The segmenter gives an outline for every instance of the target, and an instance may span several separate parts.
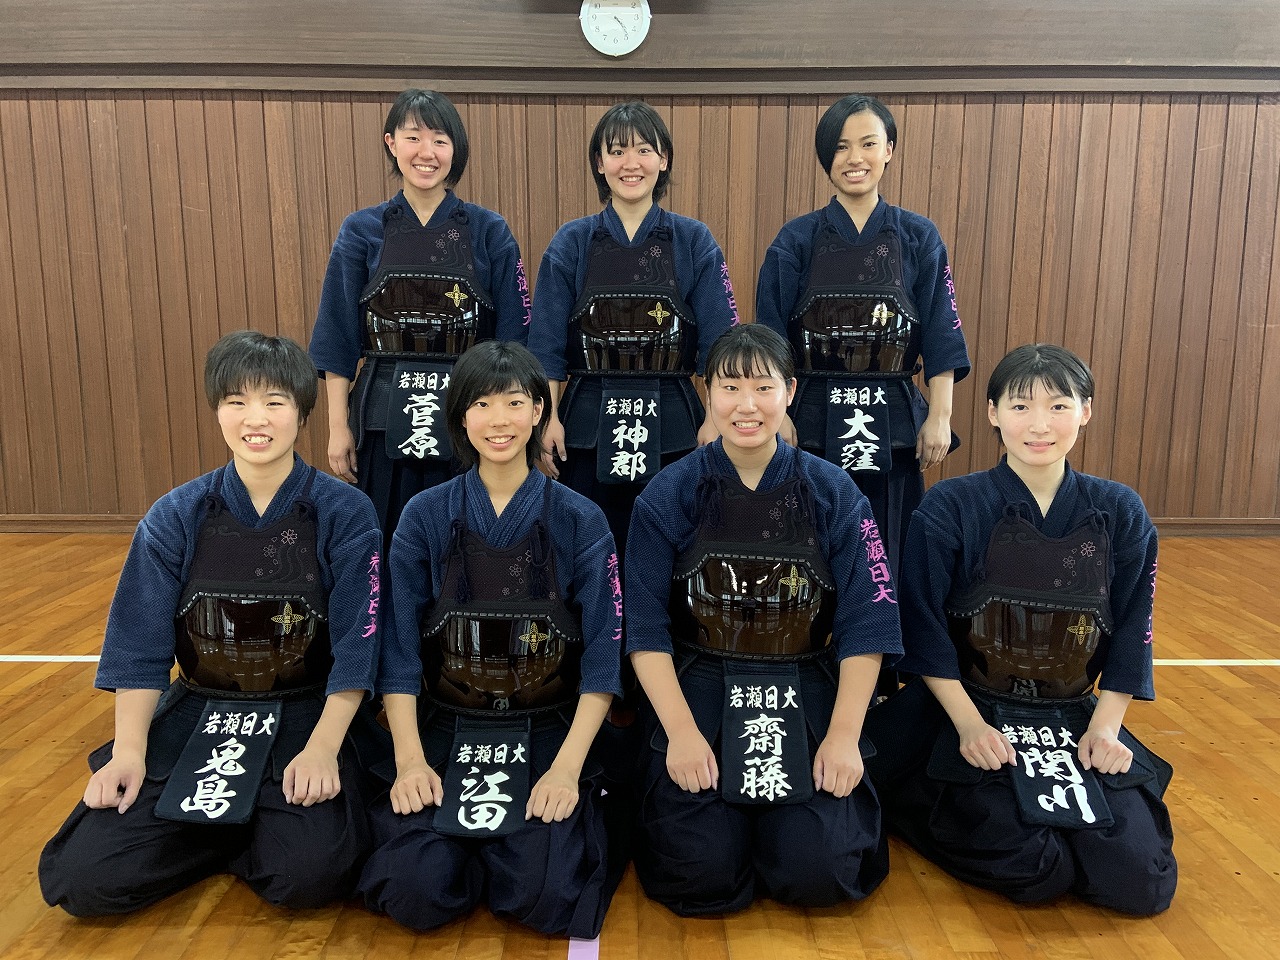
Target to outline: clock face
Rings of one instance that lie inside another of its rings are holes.
[[[651,15],[648,0],[586,0],[581,4],[580,23],[584,36],[594,49],[609,56],[622,56],[638,48],[647,35],[651,19]]]

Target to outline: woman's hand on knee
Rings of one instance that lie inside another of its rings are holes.
[[[115,808],[123,815],[135,801],[145,778],[145,758],[132,756],[118,757],[114,756],[111,760],[92,775],[86,788],[83,798],[85,805],[93,809]]]
[[[541,819],[545,824],[566,819],[576,807],[579,797],[579,786],[577,777],[553,765],[534,785],[527,804],[525,817],[526,821],[535,818]]]
[[[667,754],[667,770],[673,781],[683,790],[695,793],[703,789],[717,788],[719,771],[714,752],[695,725],[688,729],[669,735],[669,744]]]
[[[427,806],[439,806],[444,798],[441,777],[424,761],[398,771],[397,778],[390,791],[390,799],[393,811],[401,815],[420,812]]]
[[[816,752],[813,770],[815,789],[824,790],[839,798],[848,797],[864,776],[864,764],[860,752],[857,738],[843,731],[838,732],[833,729],[829,731]]]

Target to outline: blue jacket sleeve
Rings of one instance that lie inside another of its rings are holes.
[[[337,488],[316,498],[322,526],[321,557],[328,590],[330,642],[334,661],[326,687],[326,695],[352,689],[373,693],[379,648],[382,605],[381,535],[371,501],[358,491],[324,475],[317,475],[317,488]]]
[[[577,515],[571,565],[570,591],[581,611],[584,646],[581,668],[581,693],[605,693],[618,696],[622,694],[620,675],[623,601],[616,548],[602,511],[588,500],[587,508]]]
[[[868,501],[847,474],[832,465],[805,454],[817,492],[820,542],[824,543],[832,576],[835,580],[837,604],[832,631],[837,657],[842,660],[855,655],[881,653],[886,665],[895,661],[903,652],[897,593],[888,565],[888,559]]]
[[[322,288],[318,312],[309,347],[310,354],[320,373],[330,372],[348,379],[354,379],[363,345],[359,301],[381,249],[381,211],[385,205],[354,212],[343,221],[332,248]]]
[[[180,508],[174,492],[156,502],[141,521],[134,535],[111,606],[94,686],[102,690],[135,689],[163,690],[169,686],[175,651],[174,619],[184,584],[188,545],[194,541],[197,518]]]
[[[756,294],[756,322],[764,324],[783,336],[787,337],[787,325],[802,292],[801,285],[808,257],[807,252],[798,251],[792,241],[796,238],[785,226],[767,250],[759,275]]]
[[[685,220],[691,225],[688,237],[687,260],[677,266],[690,270],[688,278],[681,277],[682,293],[692,310],[697,324],[699,343],[697,373],[702,374],[710,346],[723,332],[739,322],[735,297],[724,254],[708,228],[702,222]]]
[[[440,497],[430,498],[428,490],[410,500],[402,514],[392,538],[391,556],[391,615],[386,619],[377,684],[379,694],[420,694],[422,687],[423,668],[420,649],[420,625],[423,614],[434,603],[440,588],[438,573],[442,568],[444,546],[433,534],[437,525],[431,522],[432,510],[427,507],[428,498],[438,503]],[[456,506],[447,516],[456,516]]]
[[[1157,565],[1158,539],[1157,532],[1136,492],[1124,487],[1122,499],[1116,505],[1117,519],[1112,537],[1115,570],[1111,583],[1111,601],[1116,623],[1110,647],[1099,681],[1099,688],[1129,694],[1140,700],[1154,700],[1152,617]]]
[[[955,289],[946,248],[933,224],[926,220],[928,228],[915,255],[916,273],[912,294],[923,325],[921,347],[925,380],[951,369],[954,373],[957,383],[970,373],[970,363],[956,303]]]
[[[578,269],[582,256],[575,239],[576,221],[562,226],[548,246],[540,264],[530,320],[528,346],[543,366],[549,379],[564,381],[567,375],[566,349],[569,317],[579,292]]]
[[[479,236],[473,238],[473,246],[482,246],[483,250],[475,250],[478,259],[482,254],[488,265],[490,288],[489,292],[494,301],[497,314],[497,337],[501,340],[525,344],[528,337],[530,317],[530,293],[518,244],[505,220],[495,213],[490,213]]]
[[[938,522],[931,513],[917,508],[911,519],[901,567],[900,593],[905,654],[897,668],[906,673],[955,680],[960,680],[959,659],[949,633],[945,603],[963,556],[961,534],[951,525]]]

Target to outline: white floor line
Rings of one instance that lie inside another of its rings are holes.
[[[599,937],[591,940],[583,940],[575,938],[570,939],[567,956],[569,960],[598,960],[599,954]]]

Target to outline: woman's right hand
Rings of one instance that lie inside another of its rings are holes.
[[[443,791],[441,778],[425,761],[398,771],[397,778],[390,791],[390,798],[393,811],[402,815],[419,812],[428,806],[439,806],[443,800]]]
[[[957,730],[960,741],[960,753],[969,764],[984,770],[994,771],[1006,764],[1015,764],[1017,760],[1016,752],[1005,736],[984,721],[980,720]]]
[[[329,433],[328,462],[330,469],[335,476],[349,483],[356,483],[356,447],[353,433],[346,423],[338,425],[331,425]]]
[[[543,472],[554,479],[558,479],[560,471],[556,461],[564,462],[566,460],[565,429],[558,415],[553,412],[543,433],[543,449],[542,466]]]
[[[115,808],[123,815],[136,800],[146,773],[145,759],[140,756],[113,756],[111,760],[92,775],[85,791],[83,799],[86,806],[95,809]]]
[[[683,790],[696,793],[703,789],[712,789],[718,786],[718,767],[714,752],[697,727],[692,725],[688,728],[669,735],[667,755],[667,770],[673,781]]]

